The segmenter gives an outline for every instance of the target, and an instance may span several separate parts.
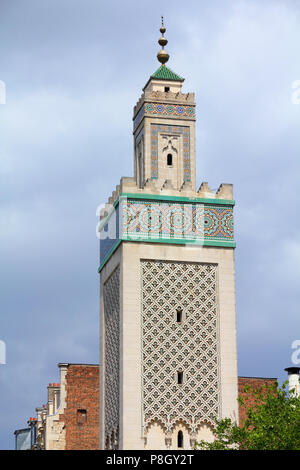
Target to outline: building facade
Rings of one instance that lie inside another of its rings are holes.
[[[181,91],[184,79],[170,70],[165,64],[169,57],[164,48],[167,42],[164,36],[165,28],[162,24],[159,43],[163,49],[157,54],[161,65],[147,82],[133,112],[134,162],[134,178],[123,177],[101,213],[99,229],[100,237],[100,449],[161,449],[192,448],[195,441],[212,438],[212,428],[215,418],[228,417],[238,421],[238,384],[237,371],[233,210],[234,204],[231,184],[221,184],[217,192],[211,191],[207,183],[202,183],[197,191],[196,182],[195,122],[196,117],[194,93]]]
[[[27,428],[19,429],[14,432],[15,440],[15,450],[31,450],[35,448],[36,446],[36,439],[37,423],[36,418],[31,418],[27,421],[28,426]]]
[[[97,450],[99,446],[99,383],[96,365],[76,364],[68,364],[69,372],[67,379],[68,384],[62,382],[62,388],[67,387],[64,412],[58,408],[51,410],[53,391],[60,388],[60,384],[49,384],[47,405],[37,408],[37,417],[30,418],[27,423],[27,428],[19,429],[14,432],[15,438],[15,450]],[[277,378],[238,377],[238,383],[239,397],[244,398],[248,395],[244,392],[245,385],[254,390],[269,385],[273,385],[277,382]],[[250,400],[246,400],[243,404],[239,404],[239,412],[240,424],[243,424],[246,417],[248,407],[254,403]],[[46,429],[50,427],[47,419],[52,425],[52,434],[47,436]],[[53,416],[60,417],[55,421],[60,426],[53,426]],[[299,384],[299,367],[298,367],[297,380]],[[294,382],[289,386],[294,387]]]
[[[16,449],[23,448],[34,450],[95,450],[99,448],[99,364],[81,364],[59,363],[60,383],[49,383],[47,390],[47,403],[41,407],[36,408],[37,418],[31,418],[28,422],[29,428],[15,431],[16,441]]]
[[[249,388],[252,391],[261,389],[264,393],[267,387],[274,387],[277,382],[277,378],[250,377],[238,377],[238,396],[243,399],[243,404],[239,404],[239,423],[242,427],[246,419],[248,410],[250,407],[255,405],[255,401],[252,395],[249,398],[249,393],[245,392],[245,387]]]

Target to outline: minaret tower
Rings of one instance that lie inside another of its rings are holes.
[[[162,21],[160,31],[162,35],[158,42],[163,47],[156,56],[161,64],[157,71],[150,77],[143,90],[144,92],[134,110],[134,125],[135,161],[135,177],[137,186],[141,189],[145,187],[146,182],[156,182],[156,186],[159,190],[165,182],[175,190],[180,190],[182,186],[192,188],[195,192],[195,151],[194,144],[195,110],[194,93],[183,94],[181,90],[184,79],[165,66],[170,57],[164,48],[168,41],[164,36],[166,29]]]
[[[212,430],[216,418],[227,417],[238,420],[234,253],[232,184],[221,184],[215,194],[205,182],[196,190],[195,131],[195,106],[194,93],[181,92],[184,79],[166,66],[169,56],[165,49],[168,40],[164,36],[166,29],[162,19],[160,43],[161,49],[157,55],[160,66],[147,82],[133,114],[134,158],[134,177],[123,177],[102,211],[99,224],[100,244],[100,449],[191,449],[196,441],[212,438]]]

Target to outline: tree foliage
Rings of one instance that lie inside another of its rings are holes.
[[[245,421],[239,426],[229,418],[217,420],[214,432],[215,439],[212,443],[201,441],[195,445],[196,449],[217,450],[300,450],[300,396],[297,396],[292,390],[289,394],[286,389],[287,381],[280,388],[277,383],[274,386],[266,385],[257,389],[252,389],[247,385],[244,390],[245,396],[238,399],[239,403],[243,406],[248,407]]]

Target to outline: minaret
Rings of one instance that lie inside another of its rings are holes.
[[[164,36],[166,29],[162,21],[160,31],[162,35],[158,42],[163,47],[156,56],[161,65],[149,79],[144,88],[144,92],[134,109],[134,118],[135,170],[136,185],[141,189],[151,180],[155,181],[157,188],[161,187],[166,180],[174,189],[180,190],[183,184],[195,190],[195,136],[194,132],[195,122],[195,105],[193,93],[182,93],[181,90],[184,79],[167,68],[165,64],[169,59],[169,55],[164,48],[168,41]]]
[[[99,224],[100,242],[100,449],[191,449],[196,441],[212,438],[212,430],[216,418],[227,417],[238,420],[234,250],[232,185],[222,183],[215,194],[205,182],[196,191],[195,123],[195,102],[193,93],[183,93],[182,88],[184,79],[166,66],[169,56],[164,48],[167,43],[163,21],[159,43],[162,48],[157,55],[160,65],[147,81],[133,114],[134,158],[134,177],[123,177],[102,211]]]

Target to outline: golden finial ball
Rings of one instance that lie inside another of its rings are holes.
[[[169,55],[164,49],[164,45],[165,47],[168,42],[167,40],[164,36],[164,34],[166,30],[164,23],[163,17],[161,17],[162,23],[160,30],[160,31],[162,35],[160,39],[158,41],[159,45],[163,48],[158,52],[157,57],[158,61],[163,65],[169,60]]]
[[[163,47],[167,45],[168,41],[166,38],[162,37],[158,40],[158,43]]]
[[[169,60],[169,54],[163,49],[158,52],[157,57],[158,61],[163,65]]]

